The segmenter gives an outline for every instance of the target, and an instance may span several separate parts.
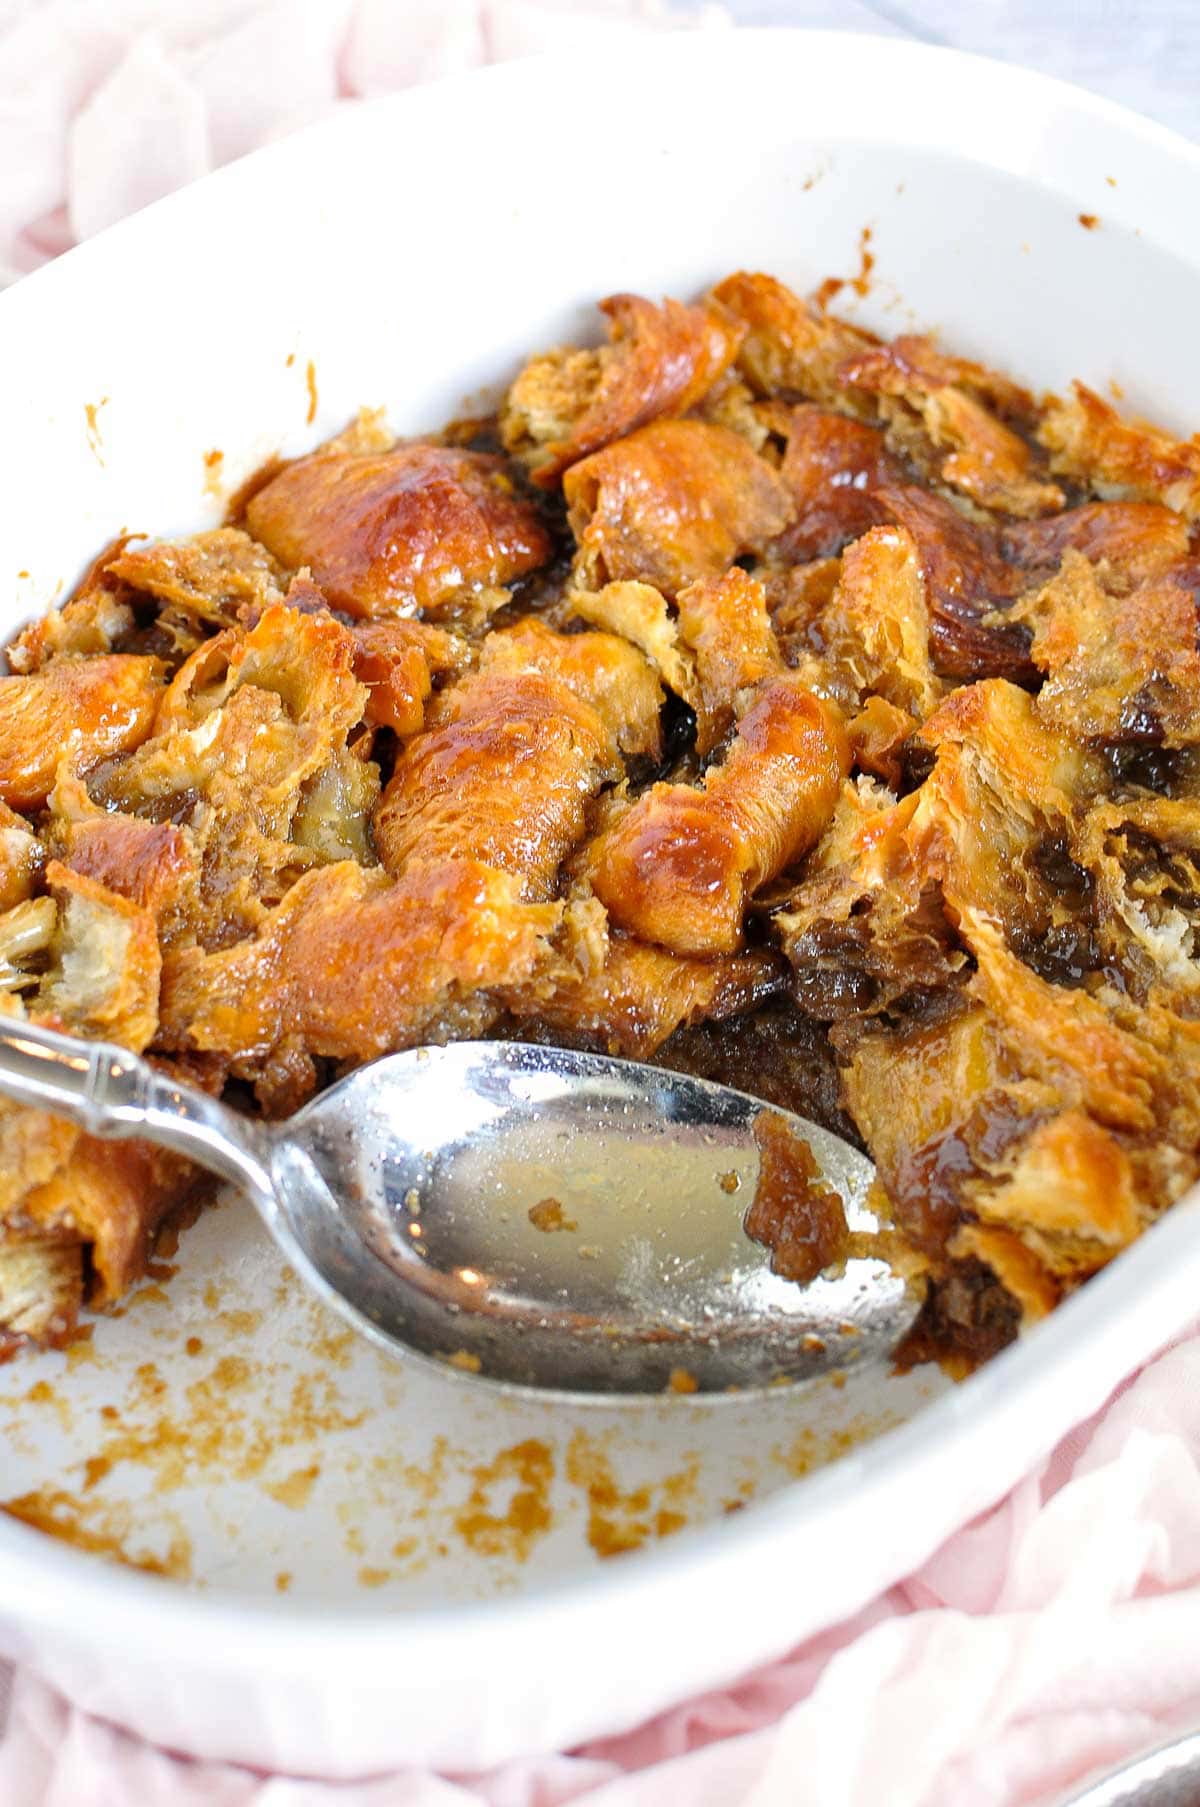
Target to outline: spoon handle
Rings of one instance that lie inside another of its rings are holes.
[[[116,1044],[75,1038],[8,1017],[0,1017],[0,1096],[68,1118],[93,1136],[109,1139],[137,1137],[168,1147],[247,1189],[259,1202],[272,1199],[267,1137],[257,1126],[198,1089],[180,1083]]]

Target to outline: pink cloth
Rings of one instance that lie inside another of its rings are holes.
[[[451,1778],[413,1769],[358,1785],[264,1778],[231,1766],[183,1762],[85,1716],[26,1674],[16,1678],[6,1738],[0,1744],[0,1800],[8,1807],[421,1807],[661,1807],[1026,1807],[1053,1802],[1068,1785],[1200,1719],[1200,1333],[1199,1329],[1155,1360],[990,1513],[959,1531],[923,1568],[856,1616],[731,1689],[689,1702],[630,1734],[576,1752],[515,1763],[481,1778]]]
[[[731,1690],[688,1703],[633,1733],[578,1752],[514,1764],[484,1778],[454,1779],[413,1771],[355,1786],[301,1782],[173,1758],[76,1711],[28,1674],[15,1675],[0,1756],[0,1799],[6,1807],[556,1807],[585,1800],[593,1807],[946,1807],[1048,1802],[1070,1783],[1200,1716],[1200,1331],[1159,1358],[991,1513],[960,1531],[923,1569],[856,1616]],[[15,275],[172,188],[337,104],[486,61],[674,21],[656,0],[592,0],[589,8],[540,0],[199,0],[166,9],[149,0],[0,0],[0,278]]]
[[[187,5],[137,0],[0,0],[0,284],[205,172],[354,98],[377,95],[484,63],[555,49],[581,49],[645,27],[724,23],[721,7],[709,4],[674,12],[666,0],[365,0],[187,0]]]

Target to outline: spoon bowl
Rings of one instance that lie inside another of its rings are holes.
[[[743,1220],[759,1186],[762,1119],[775,1116],[808,1145],[824,1187],[840,1195],[851,1232],[875,1228],[866,1200],[874,1171],[869,1161],[838,1136],[735,1090],[646,1065],[538,1045],[474,1042],[394,1054],[355,1071],[278,1126],[260,1124],[165,1076],[123,1049],[8,1022],[0,1026],[0,1094],[70,1115],[94,1134],[143,1137],[178,1149],[243,1187],[299,1275],[359,1330],[388,1347],[499,1385],[578,1394],[728,1393],[807,1380],[890,1352],[914,1320],[917,1299],[881,1259],[851,1257],[841,1271],[801,1286],[772,1272],[770,1251],[746,1233]]]

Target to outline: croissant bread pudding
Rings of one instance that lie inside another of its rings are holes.
[[[591,1047],[719,1079],[815,1118],[864,1145],[877,1167],[881,1247],[926,1293],[907,1358],[934,1356],[959,1372],[988,1356],[1129,1244],[1197,1178],[1200,1131],[1200,556],[1200,445],[1128,421],[1088,388],[1039,401],[1013,381],[912,335],[885,343],[763,275],[736,273],[694,305],[610,296],[605,345],[534,356],[493,418],[399,441],[370,413],[307,457],[264,473],[225,527],[175,544],[128,538],[103,551],[69,603],[16,636],[0,686],[0,1009],[86,1037],[110,1038],[253,1112],[287,1114],[343,1070],[393,1049],[489,1034]],[[85,1303],[103,1309],[139,1278],[165,1215],[200,1183],[180,1159],[136,1143],[106,1144],[35,1110],[0,1104],[0,1334],[5,1352],[69,1338]]]

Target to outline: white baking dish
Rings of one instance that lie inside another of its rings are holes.
[[[613,1730],[772,1656],[920,1562],[958,1521],[984,1507],[1195,1311],[1195,1203],[1182,1207],[1050,1322],[964,1387],[868,1374],[840,1391],[705,1406],[683,1399],[616,1408],[503,1399],[452,1375],[433,1381],[354,1344],[285,1282],[245,1212],[227,1202],[188,1235],[178,1278],[149,1288],[80,1353],[22,1361],[0,1379],[0,1495],[51,1494],[94,1542],[191,1567],[192,1586],[131,1573],[0,1517],[0,1640],[89,1707],[184,1750],[339,1776],[409,1759],[463,1768]],[[356,109],[230,169],[93,242],[0,298],[0,387],[5,414],[0,552],[4,631],[61,597],[97,548],[120,529],[188,530],[218,519],[225,495],[269,454],[306,448],[364,403],[383,403],[401,431],[436,425],[539,346],[594,329],[591,300],[619,288],[687,295],[740,264],[806,285],[855,269],[864,227],[877,265],[860,317],[889,331],[920,322],[1036,384],[1119,381],[1130,407],[1186,428],[1200,419],[1194,321],[1200,316],[1200,157],[1185,143],[1100,101],[1010,68],[903,44],[821,34],[679,36],[585,63],[524,63]],[[623,1540],[646,1547],[606,1563],[595,1552]]]

